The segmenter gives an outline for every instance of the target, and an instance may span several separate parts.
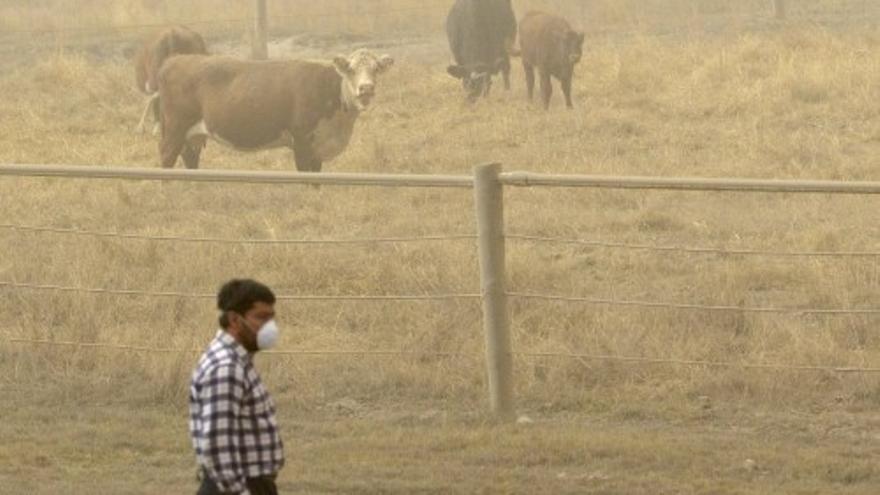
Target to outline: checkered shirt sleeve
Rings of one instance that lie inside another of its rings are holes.
[[[283,464],[283,448],[276,422],[274,404],[254,368],[249,355],[227,333],[221,332],[215,339],[200,361],[194,373],[190,393],[190,431],[198,462],[222,492],[247,494],[246,478],[276,474]]]

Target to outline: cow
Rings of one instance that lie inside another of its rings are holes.
[[[510,57],[516,37],[516,20],[510,0],[456,0],[449,12],[446,21],[447,38],[456,64],[448,66],[447,71],[451,76],[461,80],[466,93],[467,101],[474,102],[481,96],[489,95],[493,75],[502,72],[506,88],[509,89]]]
[[[147,96],[147,103],[137,128],[140,133],[144,133],[147,116],[152,110],[155,122],[154,135],[157,131],[160,119],[157,97],[158,91],[157,77],[163,62],[172,55],[179,54],[208,54],[207,46],[201,35],[185,26],[174,26],[163,31],[144,41],[137,52],[135,58],[135,70],[136,88]]]
[[[377,76],[391,67],[395,60],[388,55],[379,56],[366,49],[358,49],[348,57],[336,56],[331,64],[302,60],[249,61],[226,57],[183,55],[168,58],[159,75],[159,96],[162,118],[162,135],[159,147],[162,167],[172,168],[181,155],[187,168],[198,168],[201,151],[208,137],[239,150],[252,151],[283,147],[292,148],[297,170],[303,172],[320,172],[323,163],[332,160],[344,151],[351,137],[357,117],[369,107],[375,95]]]
[[[578,63],[582,57],[583,33],[573,30],[567,21],[560,17],[537,11],[531,11],[522,18],[519,25],[520,49],[527,84],[528,98],[532,100],[535,80],[535,68],[537,68],[541,78],[541,90],[544,108],[548,110],[552,91],[551,76],[558,79],[565,97],[566,105],[569,109],[573,108],[571,97],[571,88],[574,65]]]

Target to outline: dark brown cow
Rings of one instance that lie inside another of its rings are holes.
[[[201,149],[208,137],[243,151],[287,147],[293,149],[297,170],[302,171],[320,172],[323,162],[331,160],[344,151],[350,139],[357,118],[369,105],[375,94],[376,76],[389,68],[394,60],[388,55],[378,56],[362,48],[347,58],[338,55],[331,64],[298,60],[247,61],[230,58],[189,55],[171,57],[164,65],[159,75],[159,90],[162,118],[161,161],[162,167],[173,167],[181,154],[187,168],[198,168]]]
[[[152,109],[154,116],[155,122],[154,135],[158,128],[159,122],[159,107],[156,100],[158,92],[157,77],[163,62],[172,55],[179,54],[208,54],[207,47],[202,37],[196,32],[184,26],[175,26],[161,32],[143,42],[135,57],[135,76],[137,89],[149,97],[137,128],[138,132],[144,132],[146,119]]]
[[[487,96],[490,90],[492,75],[502,72],[506,89],[509,89],[509,78],[511,49],[516,37],[516,19],[510,0],[456,0],[449,11],[446,22],[446,28],[449,45],[456,63],[448,67],[447,72],[452,76],[461,80],[466,93],[467,101],[473,102],[481,96]]]
[[[519,29],[522,61],[525,72],[529,99],[532,100],[535,80],[534,68],[537,68],[541,78],[541,90],[545,109],[549,108],[549,104],[552,93],[551,75],[558,79],[565,97],[567,107],[572,109],[571,90],[573,68],[581,59],[584,34],[573,30],[567,21],[560,17],[532,10],[521,19]]]

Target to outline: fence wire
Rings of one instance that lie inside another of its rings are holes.
[[[845,374],[867,374],[880,373],[880,368],[868,367],[814,365],[792,365],[768,363],[743,363],[716,361],[607,355],[578,353],[540,352],[512,352],[510,355],[533,358],[570,359],[619,362],[633,364],[654,364],[722,368],[749,369],[768,371],[823,372]],[[330,356],[405,357],[435,357],[481,359],[480,355],[472,353],[423,351],[383,350],[279,350],[275,351],[262,351],[261,355],[286,356],[284,355],[326,357]],[[205,349],[187,348],[167,348],[141,345],[137,345],[16,338],[10,337],[2,340],[7,343],[61,347],[68,347],[154,354],[181,353],[201,353]]]
[[[345,245],[399,243],[434,242],[473,240],[478,238],[476,234],[462,234],[360,238],[286,239],[240,239],[209,237],[139,234],[118,232],[97,231],[82,229],[0,223],[0,229],[25,232],[104,238],[113,238],[150,241],[215,244],[260,245]],[[744,249],[642,244],[558,237],[551,237],[516,234],[507,234],[504,239],[525,242],[549,244],[571,244],[588,247],[663,252],[678,252],[692,254],[706,254],[740,256],[789,257],[796,258],[812,257],[835,258],[867,258],[880,257],[880,251],[779,251],[760,249]]]
[[[556,237],[549,237],[526,235],[509,234],[504,237],[510,240],[549,244],[570,244],[598,248],[608,248],[634,250],[643,250],[661,252],[679,252],[693,254],[704,254],[750,256],[781,257],[801,258],[806,257],[853,258],[880,257],[880,252],[874,251],[778,251],[762,249],[741,249],[662,245],[639,244]]]
[[[89,35],[115,34],[119,32],[166,28],[173,25],[194,26],[226,25],[235,24],[249,25],[255,22],[256,16],[249,16],[236,18],[172,21],[157,23],[127,24],[102,27],[78,27],[46,29],[37,28],[33,29],[4,29],[0,34],[21,35],[62,35],[66,34]],[[355,12],[356,15],[368,18],[377,18],[417,12],[440,14],[445,14],[444,10],[422,6],[417,6],[392,9],[385,9],[366,12]],[[277,20],[312,20],[334,18],[340,18],[340,13],[320,12],[322,13],[312,13],[277,15],[269,15],[270,22]]]
[[[869,308],[865,309],[849,308],[833,309],[762,307],[753,307],[722,305],[708,305],[677,303],[631,300],[623,300],[552,295],[520,292],[508,292],[507,296],[513,299],[551,301],[549,302],[578,303],[596,305],[640,307],[670,309],[697,310],[719,312],[768,313],[807,315],[827,315],[831,316],[846,315],[869,315],[880,314],[880,309]]]
[[[124,296],[140,296],[166,298],[193,299],[215,299],[217,294],[207,293],[191,293],[167,291],[153,291],[81,287],[44,284],[36,284],[5,281],[0,281],[0,287],[31,290],[101,294]],[[429,301],[462,300],[468,299],[477,300],[481,299],[481,295],[474,293],[453,293],[449,294],[383,295],[277,295],[275,300],[284,301],[380,301],[386,302],[405,301]]]
[[[515,352],[511,354],[525,357],[588,360],[648,364],[683,365],[683,366],[725,368],[750,369],[769,371],[811,371],[841,373],[880,373],[880,368],[864,367],[805,365],[790,365],[766,363],[742,363],[715,361],[623,356],[617,355],[608,355],[573,353],[539,352]]]
[[[257,245],[347,245],[428,242],[470,240],[478,239],[475,234],[430,235],[422,236],[400,237],[356,238],[296,239],[237,239],[191,236],[155,235],[112,232],[106,232],[68,228],[7,224],[0,224],[0,229],[23,232],[42,233],[103,238],[114,238],[136,240],[171,242],[223,244],[244,245],[250,244]]]
[[[623,306],[722,312],[765,313],[838,316],[845,315],[873,315],[880,314],[880,309],[870,308],[828,308],[822,309],[806,308],[754,307],[719,305],[705,305],[648,301],[577,297],[517,292],[506,292],[507,297],[513,299],[615,306]],[[444,294],[377,295],[280,295],[275,298],[280,301],[327,302],[347,301],[378,302],[432,301],[467,300],[482,300],[482,295],[478,293],[448,293]],[[7,281],[0,281],[0,288],[4,287],[18,289],[126,296],[135,296],[188,299],[213,299],[217,295],[206,293],[192,293],[168,291],[151,291],[128,289],[115,289],[26,283]]]
[[[42,339],[30,339],[9,337],[3,340],[7,343],[62,347],[71,347],[91,349],[103,349],[132,352],[151,353],[202,353],[205,349],[189,348],[173,348],[138,345],[50,340]],[[269,351],[261,351],[260,355],[278,355],[315,356],[400,356],[423,357],[453,357],[476,358],[480,357],[473,354],[452,352],[419,351],[388,350],[273,350]]]

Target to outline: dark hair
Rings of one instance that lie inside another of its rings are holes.
[[[273,292],[265,285],[259,282],[249,279],[234,279],[225,283],[218,292],[217,301],[218,308],[221,312],[219,323],[222,328],[227,328],[229,324],[227,316],[227,311],[232,311],[243,314],[250,310],[256,302],[263,302],[271,305],[275,304],[276,298]]]

